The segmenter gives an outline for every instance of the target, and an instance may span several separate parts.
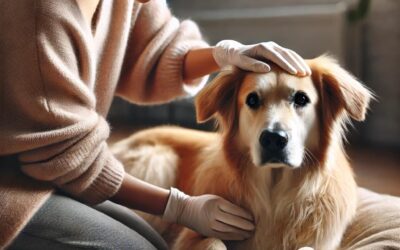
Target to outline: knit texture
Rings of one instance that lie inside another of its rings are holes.
[[[190,49],[205,47],[197,26],[191,21],[179,21],[171,15],[165,1],[155,0],[143,5],[131,0],[102,0],[97,8],[92,28],[86,21],[74,0],[53,1],[49,0],[14,0],[0,2],[0,29],[2,33],[0,41],[0,227],[0,248],[8,245],[55,188],[59,188],[77,199],[90,204],[99,203],[111,197],[119,190],[124,174],[123,166],[110,152],[106,143],[110,130],[105,119],[115,93],[132,102],[146,104],[165,102],[177,97],[187,95],[186,86],[182,79],[183,58]],[[204,84],[206,78],[195,80],[192,85]]]

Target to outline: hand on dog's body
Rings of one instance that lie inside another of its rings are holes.
[[[183,68],[183,80],[189,85],[199,77],[215,72],[228,66],[234,66],[244,70],[259,73],[268,73],[271,69],[269,62],[274,63],[290,74],[301,76],[306,76],[311,74],[311,70],[303,58],[293,51],[283,47],[271,41],[248,45],[245,45],[233,40],[222,40],[213,47],[196,49],[190,50],[185,57]]]
[[[260,73],[266,73],[271,70],[271,66],[265,62],[266,60],[274,63],[286,71],[291,74],[303,76],[309,75],[311,74],[311,70],[304,60],[295,52],[289,49],[280,46],[272,41],[249,45],[245,45],[233,40],[223,40],[216,45],[213,51],[214,58],[218,65],[222,68],[229,65],[235,66],[244,70]]]
[[[171,188],[170,197],[166,208],[163,217],[167,221],[184,225],[196,231],[205,236],[218,238],[224,240],[243,240],[251,237],[251,231],[255,228],[252,222],[252,217],[248,212],[226,200],[216,195],[204,195],[191,197],[174,188]]]
[[[131,208],[149,212],[153,214],[163,214],[163,219],[169,222],[176,223],[192,229],[204,236],[213,237],[224,240],[243,240],[251,237],[254,226],[252,217],[250,213],[226,200],[216,195],[210,195],[190,196],[172,187],[168,194],[168,190],[152,185],[127,174],[124,179],[123,184],[120,190],[112,199],[113,201]],[[133,196],[131,190],[141,190],[137,195]]]

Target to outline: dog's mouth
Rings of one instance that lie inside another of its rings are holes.
[[[285,152],[284,151],[274,152],[269,151],[265,150],[262,150],[261,155],[261,162],[260,162],[262,167],[267,166],[276,168],[277,167],[293,167],[288,160],[288,158]]]

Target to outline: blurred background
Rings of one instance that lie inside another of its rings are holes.
[[[212,45],[223,39],[232,39],[248,44],[266,41],[273,41],[285,47],[293,49],[305,58],[311,58],[327,53],[336,56],[343,66],[364,82],[377,95],[377,100],[372,103],[367,119],[364,123],[354,123],[354,128],[350,129],[348,135],[349,142],[346,147],[360,185],[376,191],[400,196],[400,0],[228,0],[214,0],[210,1],[198,0],[169,0],[168,3],[174,15],[182,19],[189,18],[197,22],[207,41]],[[196,124],[194,107],[191,99],[180,100],[164,105],[146,107],[133,105],[116,98],[113,104],[109,117],[113,131],[110,141],[111,143],[127,136],[136,130],[161,124],[171,124],[200,129],[212,129],[212,125],[208,124],[200,126]]]

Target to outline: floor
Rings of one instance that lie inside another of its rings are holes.
[[[362,186],[378,192],[400,196],[400,152],[388,149],[368,148],[354,148],[347,151],[355,172],[357,183]]]
[[[348,147],[347,151],[355,172],[356,179],[359,185],[381,193],[389,194],[393,195],[400,196],[400,152],[390,149],[363,147],[356,147],[352,148]],[[108,143],[115,142],[128,136],[134,132],[141,129],[140,127],[134,127],[117,125],[113,125],[112,133]]]

